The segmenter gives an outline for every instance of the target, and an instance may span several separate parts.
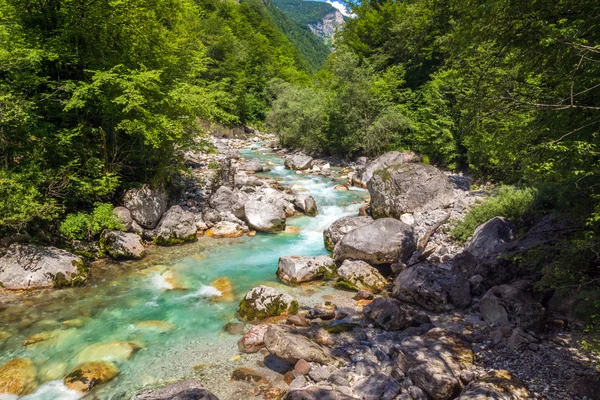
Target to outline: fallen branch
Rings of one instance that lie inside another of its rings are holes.
[[[425,253],[425,250],[429,242],[432,235],[443,225],[450,219],[451,214],[449,212],[444,218],[430,228],[426,233],[419,241],[417,245],[417,248],[407,263],[408,266],[412,266],[418,262],[422,262],[426,260],[433,252]]]

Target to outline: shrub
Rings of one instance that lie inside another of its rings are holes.
[[[455,239],[462,242],[466,241],[473,233],[476,227],[490,219],[497,216],[502,216],[507,218],[518,226],[522,226],[530,213],[532,212],[537,190],[530,188],[523,188],[521,189],[510,186],[501,186],[497,192],[490,198],[481,204],[474,206],[464,219],[456,224],[451,232],[451,236]]]
[[[124,230],[123,224],[113,212],[113,206],[108,203],[96,203],[93,212],[90,214],[78,212],[78,213],[69,214],[61,224],[59,229],[61,233],[71,240],[91,240],[98,237],[102,231],[106,229],[115,230]]]
[[[220,167],[219,163],[215,161],[213,161],[209,163],[208,166],[209,169],[219,169]]]

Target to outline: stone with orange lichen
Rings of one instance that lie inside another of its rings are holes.
[[[120,371],[112,362],[106,361],[96,361],[92,362],[81,364],[74,368],[64,379],[64,383],[67,388],[83,394],[90,392],[96,386],[110,381],[118,375]]]
[[[15,358],[0,367],[0,393],[4,393],[16,395],[25,395],[35,390],[36,386],[36,379],[37,371],[35,366],[31,360],[22,358]]]
[[[233,302],[235,299],[233,291],[233,287],[231,282],[229,278],[225,277],[221,277],[213,281],[210,286],[212,286],[221,292],[221,296],[215,296],[211,297],[211,300],[217,302]]]

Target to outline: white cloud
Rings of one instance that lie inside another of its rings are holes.
[[[331,5],[338,10],[342,14],[347,17],[354,17],[355,15],[349,11],[344,4],[338,1],[334,1],[328,0],[326,2]]]

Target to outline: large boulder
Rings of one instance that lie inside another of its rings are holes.
[[[265,347],[264,337],[266,332],[270,326],[269,324],[262,324],[254,326],[246,332],[238,342],[238,348],[240,352],[249,353],[254,353],[260,350]]]
[[[400,345],[400,351],[398,357],[398,368],[410,377],[414,384],[423,390],[434,400],[444,400],[455,397],[463,386],[459,378],[462,370],[470,370],[473,365],[473,354],[470,343],[461,335],[449,330],[438,328],[434,328],[422,336],[411,336],[403,340]]]
[[[284,256],[279,258],[277,275],[282,282],[293,285],[304,282],[320,279],[326,279],[331,277],[336,273],[337,267],[335,263],[330,257],[326,256],[311,257],[303,256]]]
[[[83,260],[79,257],[64,250],[52,247],[44,247],[36,245],[14,243],[9,248],[4,257],[0,258],[0,285],[7,289],[31,289],[78,285],[84,283],[88,277],[85,270]]]
[[[385,169],[391,166],[403,164],[403,163],[415,161],[417,157],[414,153],[393,151],[384,154],[358,168],[352,178],[352,183],[353,185],[366,188],[368,183],[371,179],[376,171]]]
[[[508,371],[502,370],[493,370],[488,372],[485,376],[468,384],[462,391],[458,400],[486,400],[490,399],[497,400],[524,400],[533,398],[531,394],[519,379],[511,375]]]
[[[466,250],[453,258],[451,262],[451,271],[463,275],[465,278],[470,279],[477,276],[481,277],[481,287],[486,288],[481,294],[479,289],[472,293],[476,295],[481,295],[488,289],[493,286],[503,284],[513,280],[525,272],[511,257],[499,257],[495,255],[484,258],[480,258],[476,257]]]
[[[164,215],[160,221],[156,229],[156,233],[155,242],[160,245],[179,244],[185,242],[195,240],[197,231],[196,218],[194,214],[188,211],[183,210],[180,206],[177,205],[170,208]]]
[[[394,400],[402,388],[399,383],[394,379],[382,373],[377,373],[358,381],[354,388],[354,393],[362,400]]]
[[[306,170],[311,168],[313,160],[313,158],[309,156],[302,154],[293,154],[285,157],[284,164],[288,169],[295,170]]]
[[[264,337],[265,345],[268,351],[275,356],[285,361],[293,364],[297,363],[300,359],[321,364],[327,364],[333,361],[332,357],[328,355],[326,350],[318,344],[314,342],[302,335],[294,333],[294,331],[282,326],[275,325],[271,325],[267,330]]]
[[[355,229],[369,224],[373,222],[373,218],[366,216],[349,216],[337,220],[323,232],[324,242],[325,248],[329,251],[333,251],[335,246],[342,238],[344,236]]]
[[[191,380],[190,380],[173,383],[159,389],[153,389],[136,394],[131,400],[219,400],[216,396],[203,387],[198,381]]]
[[[245,162],[242,168],[242,170],[252,173],[263,172],[264,168],[258,160],[254,159],[253,160],[249,160]]]
[[[318,208],[315,200],[312,196],[305,194],[300,194],[295,197],[294,203],[295,207],[305,214],[312,217],[316,216],[318,213]]]
[[[412,319],[408,311],[403,308],[401,302],[395,299],[387,298],[378,298],[363,308],[363,312],[366,318],[387,331],[395,331],[402,330],[412,325]]]
[[[526,331],[529,330],[538,331],[542,329],[546,320],[545,309],[541,303],[541,295],[535,292],[531,281],[527,280],[521,280],[509,284],[492,287],[482,298],[479,305],[480,311],[483,318],[487,323],[492,323],[499,326],[514,327],[520,328]]]
[[[264,199],[260,200],[256,199],[247,202],[244,207],[245,217],[249,227],[257,231],[268,232],[277,232],[285,230],[286,216],[284,210],[278,205],[265,200]]]
[[[390,217],[399,218],[406,213],[424,212],[446,207],[452,204],[454,200],[453,186],[445,174],[431,165],[407,163],[376,171],[367,185],[371,196],[371,214],[376,218]]]
[[[241,225],[237,223],[229,221],[218,221],[211,229],[207,230],[206,235],[210,237],[219,238],[234,238],[242,236],[244,234],[243,229]]]
[[[113,214],[120,220],[123,225],[124,230],[127,231],[131,228],[133,221],[133,217],[132,219],[131,213],[126,207],[118,206],[120,207],[115,207],[113,210]]]
[[[154,229],[167,208],[167,197],[163,190],[157,189],[155,190],[146,185],[141,187],[128,190],[124,195],[123,202],[126,208],[130,210],[132,218],[141,226],[148,229]]]
[[[277,316],[287,312],[294,315],[298,309],[298,302],[291,296],[277,289],[261,285],[250,290],[245,296],[240,303],[238,314],[244,319],[250,321],[262,319],[272,316]]]
[[[102,236],[102,246],[107,253],[114,259],[142,259],[145,255],[145,249],[141,239],[137,234],[118,231],[105,231]]]
[[[380,274],[378,270],[363,261],[358,260],[358,261],[345,260],[339,268],[338,273],[339,277],[336,286],[358,291],[361,290],[368,290],[374,292],[378,292],[384,289],[387,283],[386,279]]]
[[[333,257],[338,263],[348,259],[357,260],[361,260],[373,265],[384,264],[391,264],[400,261],[406,261],[412,254],[416,247],[414,235],[412,228],[408,225],[398,220],[391,218],[383,218],[353,230],[347,234],[335,245]]]
[[[472,237],[467,243],[465,247],[470,253],[479,258],[489,257],[498,253],[505,249],[507,244],[511,243],[516,239],[517,227],[504,217],[494,217],[476,228]]]
[[[338,391],[333,389],[323,388],[316,386],[311,386],[306,388],[300,389],[296,389],[288,391],[283,398],[283,400],[354,400],[355,398],[342,393]]]
[[[220,186],[209,199],[210,207],[222,213],[230,212],[238,218],[243,219],[245,215],[244,212],[244,204],[243,200],[238,192],[232,190],[225,186]]]
[[[120,372],[113,362],[107,361],[96,361],[92,362],[81,364],[74,368],[64,379],[64,384],[69,389],[84,394],[90,392],[94,387],[108,382],[115,378]]]
[[[468,307],[471,303],[470,284],[468,280],[462,275],[456,274],[433,265],[423,264],[418,264],[402,271],[396,279],[393,290],[392,295],[399,300],[419,305],[426,309],[439,312],[451,310],[455,307],[460,309]]]
[[[35,366],[31,360],[22,358],[17,358],[9,361],[0,367],[0,394],[18,395],[16,396],[26,395],[35,390],[36,386],[36,379],[37,371]]]

